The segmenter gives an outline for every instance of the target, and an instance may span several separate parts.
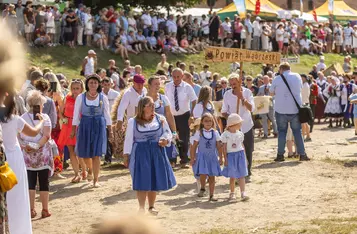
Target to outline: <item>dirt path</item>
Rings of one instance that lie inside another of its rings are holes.
[[[314,221],[311,225],[311,220],[318,219],[344,218],[357,216],[357,175],[356,171],[357,163],[357,140],[352,129],[325,129],[326,125],[319,125],[312,135],[314,141],[306,144],[307,152],[312,161],[301,163],[295,160],[282,163],[272,163],[276,153],[277,139],[256,140],[256,151],[253,156],[255,160],[252,181],[247,187],[248,194],[251,198],[250,202],[230,204],[226,201],[228,196],[228,180],[222,177],[217,179],[216,194],[220,201],[213,204],[204,199],[199,199],[196,195],[196,184],[190,170],[176,172],[178,186],[173,190],[161,193],[158,197],[157,208],[161,211],[157,218],[167,233],[240,233],[240,229],[245,233],[282,233],[309,227],[319,227]],[[69,183],[69,179],[55,181],[51,184],[50,209],[53,217],[33,221],[34,233],[90,233],[92,226],[109,216],[121,216],[135,213],[137,209],[135,194],[131,189],[131,183],[130,176],[127,170],[111,168],[103,171],[101,179],[103,186],[99,189],[91,189],[88,184],[84,182],[74,185]],[[64,175],[70,177],[72,172],[68,170]],[[36,202],[37,210],[40,211],[40,203]]]

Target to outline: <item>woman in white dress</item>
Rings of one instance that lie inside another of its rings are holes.
[[[86,8],[85,21],[85,29],[84,34],[86,35],[87,41],[87,46],[91,47],[92,42],[93,28],[94,18],[91,14],[91,8]]]
[[[2,81],[0,84],[0,102],[3,116],[0,119],[0,123],[3,136],[5,136],[3,140],[7,161],[17,177],[18,183],[13,189],[8,192],[6,196],[7,200],[9,230],[11,234],[32,234],[32,228],[30,212],[30,208],[28,188],[28,182],[26,168],[22,152],[17,136],[20,133],[30,136],[35,136],[39,133],[43,123],[42,115],[37,115],[40,119],[39,123],[34,127],[29,126],[22,118],[15,114],[15,107],[14,94],[11,90],[12,85],[12,81]]]
[[[357,25],[355,25],[353,26],[352,39],[352,47],[354,50],[354,54],[357,54]]]
[[[336,127],[340,126],[339,121],[339,120],[343,118],[343,114],[341,109],[340,100],[341,95],[340,84],[339,79],[336,77],[332,77],[331,82],[328,86],[324,89],[323,94],[328,100],[325,109],[325,115],[329,118],[330,122],[329,126],[327,127],[332,128],[333,126],[332,127],[333,118],[336,122]]]

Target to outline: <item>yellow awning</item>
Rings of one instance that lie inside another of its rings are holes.
[[[259,14],[258,15],[262,17],[270,17],[272,18],[277,17],[277,11],[282,10],[282,9],[271,2],[267,0],[260,0],[261,7],[259,8],[261,9]],[[255,15],[255,8],[256,0],[245,0],[246,10],[246,12],[241,12],[240,13],[239,11],[240,17],[244,18],[245,17],[245,13],[247,12],[253,14],[251,15]],[[234,3],[229,4],[229,5],[217,12],[219,14],[225,15],[234,12],[235,14],[238,12]]]
[[[346,4],[343,0],[335,0],[334,3],[333,12],[332,14],[335,20],[344,21],[352,20],[356,20],[357,18],[357,11],[352,8]],[[317,8],[316,9],[316,13],[318,16],[329,17],[330,17],[328,7],[328,2],[327,0],[324,4]],[[314,12],[312,11],[308,13],[312,14]]]

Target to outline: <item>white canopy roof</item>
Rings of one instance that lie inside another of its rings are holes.
[[[281,10],[279,11],[278,12],[278,17],[282,19],[288,19],[297,18],[310,23],[314,23],[315,21],[313,15],[308,13],[303,12],[302,16],[301,13],[299,10],[294,10],[290,11],[286,10]],[[324,23],[329,21],[327,18],[318,16],[317,17],[319,23]]]

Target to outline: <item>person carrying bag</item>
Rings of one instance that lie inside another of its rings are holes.
[[[280,74],[280,75],[282,78],[294,100],[295,103],[299,111],[298,113],[299,117],[300,123],[309,123],[311,122],[313,118],[311,109],[309,105],[304,105],[300,106],[296,100],[286,79],[283,74]]]

